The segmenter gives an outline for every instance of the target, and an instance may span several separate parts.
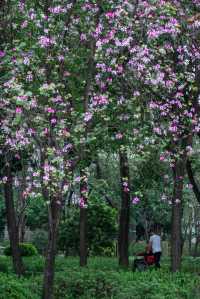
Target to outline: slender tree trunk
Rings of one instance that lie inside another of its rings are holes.
[[[20,243],[23,243],[25,239],[26,227],[26,220],[25,215],[21,216],[23,217],[20,222],[19,231],[19,239]]]
[[[22,174],[21,178],[19,194],[19,198],[20,214],[18,222],[19,228],[19,238],[21,243],[23,243],[25,238],[26,228],[26,200],[23,196],[23,192],[25,191],[26,185],[26,174],[27,170],[25,166],[23,159],[22,161]]]
[[[171,235],[171,268],[172,272],[175,272],[180,270],[181,266],[181,262],[182,240],[182,230],[181,226],[182,218],[182,201],[183,185],[183,181],[185,169],[185,162],[183,158],[180,158],[180,159],[176,161],[174,171],[174,187],[172,203],[172,219],[171,224],[172,222]]]
[[[61,203],[60,198],[53,198],[50,205],[49,210],[49,226],[48,243],[46,256],[44,273],[43,292],[42,298],[45,299],[52,299],[53,297],[53,291],[54,273],[55,261],[56,253],[58,228],[60,217],[61,207]]]
[[[87,235],[86,233],[87,229],[87,223],[86,225],[87,219],[87,209],[82,207],[80,207],[80,266],[83,267],[87,265],[87,243],[86,239]]]
[[[14,205],[13,192],[13,180],[10,166],[6,166],[5,169],[5,175],[7,178],[7,180],[4,186],[5,200],[6,214],[7,220],[7,224],[9,236],[12,255],[13,262],[13,266],[15,273],[20,277],[23,273],[24,269],[21,256],[20,254],[19,243],[19,232],[16,219],[16,214]]]
[[[88,256],[87,247],[87,207],[86,209],[87,201],[87,183],[84,179],[84,174],[82,171],[82,175],[81,173],[82,179],[80,185],[81,202],[80,207],[80,266],[83,267],[87,265],[87,254]]]
[[[198,248],[200,241],[199,243],[199,239],[197,236],[195,245],[194,250],[194,257],[197,257],[198,255]]]
[[[188,251],[190,257],[192,254],[192,230],[191,226],[189,230],[188,241]]]
[[[199,213],[199,207],[196,207],[195,210],[194,214],[195,226],[195,233],[196,241],[194,251],[194,256],[197,257],[198,255],[198,247],[200,243],[200,228]]]
[[[196,180],[195,181],[194,173],[193,173],[191,161],[188,158],[186,165],[187,172],[189,180],[193,188],[193,191],[198,202],[200,205],[200,189]]]
[[[129,179],[129,170],[127,153],[124,151],[125,152],[120,151],[120,166],[121,188],[121,197],[122,197],[120,214],[119,223],[119,232],[118,243],[119,265],[120,265],[124,267],[128,267],[129,263],[128,253],[129,239],[129,224],[130,204],[130,195],[129,190],[125,188],[123,184],[124,184],[125,180],[128,184],[128,188],[130,188]]]

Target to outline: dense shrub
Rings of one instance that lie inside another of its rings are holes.
[[[96,272],[89,270],[81,270],[77,271],[71,271],[69,276],[63,273],[57,276],[56,280],[55,289],[55,299],[67,299],[71,298],[75,299],[82,298],[97,298],[95,299],[104,298],[112,298],[113,295],[117,295],[118,287],[118,281],[113,277],[109,275],[105,272],[100,270]]]
[[[154,270],[141,273],[133,273],[130,271],[102,271],[99,266],[99,271],[94,271],[94,269],[80,269],[77,267],[68,271],[62,272],[56,275],[55,292],[55,299],[74,299],[78,298],[83,299],[89,299],[94,298],[98,299],[102,298],[125,299],[189,299],[199,299],[199,295],[196,290],[200,282],[199,278],[197,275],[193,277],[191,274],[185,273],[180,273],[172,274],[166,270],[156,271]]]
[[[25,257],[23,258],[23,262],[25,266],[25,272],[26,276],[28,276],[42,274],[44,269],[44,258],[41,256],[36,256],[38,257],[32,256],[34,257]]]
[[[32,237],[32,242],[35,246],[40,254],[44,255],[47,245],[48,238],[48,234],[47,231],[46,231],[42,229],[38,229],[34,231]]]
[[[136,244],[135,242],[130,244],[129,249],[129,254],[130,256],[134,256],[139,253],[142,252],[144,252],[146,248],[147,244],[146,245],[145,241],[138,241]]]
[[[23,279],[20,279],[14,276],[2,274],[0,274],[0,298],[3,299],[38,299],[40,298],[39,294],[35,293],[37,289],[38,288],[33,288],[34,286],[34,282]]]
[[[4,256],[0,256],[0,272],[8,273],[10,271],[11,267],[11,266],[10,262],[8,258]]]
[[[200,287],[200,278],[198,274],[200,267],[200,259],[193,259],[184,258],[183,263],[183,272],[173,274],[169,272],[169,259],[162,259],[162,269],[158,271],[153,270],[149,270],[145,272],[134,272],[121,270],[118,265],[117,259],[100,257],[88,259],[88,268],[80,268],[78,258],[64,258],[60,256],[56,260],[56,268],[54,299],[77,299],[75,298],[85,299],[134,299],[199,299]],[[24,257],[24,262],[26,270],[28,269],[30,275],[25,279],[19,279],[14,275],[0,274],[0,299],[37,299],[41,298],[42,286],[42,274],[44,263],[44,257],[36,256],[38,257]],[[8,265],[9,274],[11,270],[11,259],[7,257],[1,257],[0,263]]]
[[[93,196],[90,196],[87,211],[87,223],[89,228],[87,236],[88,240],[89,254],[91,256],[115,256],[115,249],[114,240],[116,237],[117,231],[116,214],[117,214],[116,210],[107,205],[101,198],[97,198]],[[58,245],[59,249],[63,251],[68,255],[77,255],[79,252],[79,214],[80,210],[73,207],[70,209],[70,213],[67,219],[62,220],[60,225],[59,232]]]
[[[29,243],[20,243],[20,251],[22,256],[33,256],[38,254],[36,247],[33,244]],[[11,256],[11,247],[9,246],[7,246],[4,251],[4,254],[7,256]]]

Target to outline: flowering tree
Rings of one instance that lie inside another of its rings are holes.
[[[183,181],[187,156],[191,149],[193,135],[199,132],[199,105],[198,101],[199,89],[199,49],[195,39],[199,24],[198,20],[191,18],[199,6],[198,1],[156,1],[91,1],[72,0],[70,1],[46,1],[42,4],[38,2],[22,1],[18,3],[11,1],[9,11],[11,21],[8,28],[8,35],[0,52],[1,82],[1,115],[1,142],[6,153],[6,169],[10,171],[12,157],[22,152],[28,152],[33,165],[29,167],[26,179],[26,187],[23,197],[35,199],[42,194],[47,204],[49,212],[49,239],[45,266],[43,298],[51,298],[53,282],[57,232],[64,196],[73,182],[74,168],[80,168],[80,189],[82,257],[82,265],[86,264],[86,209],[88,188],[87,183],[87,168],[92,158],[96,156],[99,148],[110,149],[120,152],[122,196],[122,208],[127,212],[122,216],[125,228],[121,230],[125,246],[121,249],[127,251],[130,196],[129,177],[126,152],[127,148],[143,150],[144,138],[152,128],[153,133],[148,142],[148,146],[155,145],[155,140],[158,136],[164,152],[159,159],[169,161],[174,174],[174,190],[172,210],[172,269],[176,272],[180,267],[181,245],[181,210]],[[2,176],[2,181],[7,182],[11,176],[11,172]],[[124,264],[128,264],[126,256]]]

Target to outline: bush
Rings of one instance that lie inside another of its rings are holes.
[[[118,287],[118,283],[115,276],[114,272],[112,273],[114,277],[110,276],[106,272],[99,270],[97,273],[88,269],[81,271],[72,271],[68,276],[61,274],[57,276],[55,286],[54,299],[67,299],[89,298],[87,299],[93,298],[97,299],[104,298],[113,298],[114,295],[117,295]]]
[[[91,195],[88,202],[87,215],[87,221],[89,229],[87,234],[88,242],[88,251],[90,256],[115,256],[115,247],[114,240],[116,239],[117,231],[116,214],[117,214],[116,210],[107,205],[101,198],[97,198]],[[72,207],[70,210],[70,215],[60,223],[59,231],[58,244],[58,249],[62,251],[67,255],[77,255],[79,252],[79,227],[80,209]]]
[[[20,243],[19,247],[20,247],[21,256],[33,256],[38,254],[36,247],[33,244],[29,243]],[[11,247],[9,246],[7,246],[4,251],[4,254],[7,256],[11,256]]]
[[[38,299],[40,298],[39,294],[36,294],[37,288],[34,287],[34,282],[23,279],[19,279],[14,276],[2,274],[0,274],[0,298],[3,299]]]
[[[25,257],[23,260],[23,261],[25,268],[25,272],[26,276],[42,274],[44,269],[44,258],[41,256],[36,256],[38,257],[32,256],[34,257]]]
[[[137,272],[133,273],[130,271],[124,271],[102,270],[101,264],[96,272],[92,265],[86,269],[74,268],[64,270],[64,272],[57,273],[56,277],[54,297],[56,299],[89,299],[93,298],[98,299],[104,298],[111,299],[132,299],[130,298],[139,299],[199,299],[199,292],[200,277],[187,273],[179,273],[173,274],[168,271],[161,269],[159,272],[154,270],[140,273]]]
[[[132,256],[132,255],[134,256],[139,253],[142,252],[144,252],[146,248],[147,244],[146,245],[145,241],[137,241],[139,242],[130,244],[129,249],[129,255]]]
[[[9,272],[9,268],[10,262],[7,257],[3,256],[0,256],[0,272],[8,273]]]
[[[44,255],[44,254],[46,250],[48,238],[48,234],[47,231],[46,231],[42,229],[38,229],[34,231],[33,234],[32,238],[32,242],[35,246],[40,254]]]

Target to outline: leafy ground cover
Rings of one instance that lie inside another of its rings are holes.
[[[101,298],[124,299],[192,299],[199,299],[200,287],[200,258],[184,258],[182,272],[174,274],[169,272],[169,260],[165,258],[162,262],[162,269],[156,272],[153,268],[143,273],[122,270],[118,267],[117,260],[113,258],[99,258],[101,257],[91,258],[87,268],[80,269],[77,258],[69,257],[71,258],[58,257],[56,261],[56,271],[54,299],[74,299],[78,298],[85,299],[97,299]],[[26,270],[25,278],[19,279],[12,273],[10,258],[1,256],[0,259],[0,299],[37,299],[41,298],[42,282],[42,274],[44,263],[43,257],[28,257],[24,258]]]

